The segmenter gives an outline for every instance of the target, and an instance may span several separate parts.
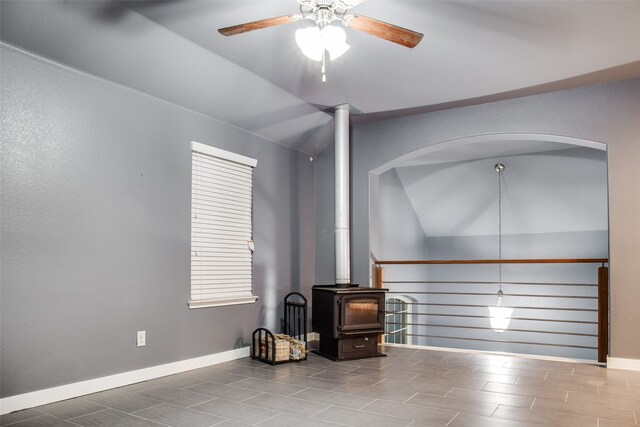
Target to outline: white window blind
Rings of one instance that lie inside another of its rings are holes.
[[[252,187],[253,168],[257,165],[257,160],[192,141],[191,268],[191,297],[189,303],[189,308],[196,308],[247,303],[253,302],[258,298],[252,294],[252,255],[253,251],[252,230]]]

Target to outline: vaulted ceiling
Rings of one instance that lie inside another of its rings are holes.
[[[496,233],[498,208],[497,173],[493,166],[500,161],[506,166],[502,178],[502,188],[503,234],[522,234],[597,231],[608,229],[607,195],[607,152],[591,148],[578,147],[558,149],[562,144],[555,143],[555,149],[545,145],[536,153],[517,154],[517,150],[505,151],[492,144],[478,144],[487,152],[504,154],[496,157],[473,156],[474,151],[466,147],[464,152],[453,150],[450,157],[460,159],[448,162],[446,156],[430,156],[427,162],[412,161],[405,166],[400,165],[394,169],[399,178],[421,226],[426,236],[457,236],[492,235]],[[511,142],[527,151],[533,146],[529,143]]]
[[[328,83],[321,83],[319,65],[303,56],[295,44],[294,31],[309,24],[309,20],[228,37],[221,36],[216,29],[240,23],[298,12],[296,0],[224,1],[220,0],[110,1],[57,1],[3,0],[0,28],[4,42],[207,115],[268,139],[311,154],[321,151],[331,139],[326,130],[331,117],[324,109],[347,102],[363,113],[353,117],[353,122],[384,118],[477,103],[614,80],[640,76],[640,1],[496,1],[474,0],[448,1],[365,1],[351,11],[424,33],[424,40],[412,50],[347,28],[347,41],[352,47],[346,54],[328,65]]]
[[[304,21],[228,37],[219,35],[215,29],[240,23],[299,12],[295,0],[255,1],[174,1],[170,2],[126,1],[127,6],[205,48],[255,73],[309,103],[330,106],[347,102],[364,113],[400,110],[469,99],[507,92],[571,78],[631,63],[640,60],[640,25],[640,1],[384,1],[368,0],[354,7],[351,11],[424,33],[424,39],[417,47],[410,49],[347,28],[350,51],[329,64],[327,84],[320,81],[320,64],[308,59],[301,54],[294,40],[294,30],[314,24]]]

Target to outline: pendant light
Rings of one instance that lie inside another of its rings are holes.
[[[491,326],[496,332],[501,333],[508,329],[513,311],[513,308],[505,307],[503,301],[504,294],[501,288],[502,282],[502,201],[501,192],[502,174],[505,169],[505,164],[499,163],[493,166],[498,174],[498,242],[499,274],[499,290],[497,296],[497,302],[496,306],[489,306],[490,322]]]

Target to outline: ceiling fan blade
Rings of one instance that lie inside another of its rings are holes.
[[[345,20],[347,26],[357,31],[363,32],[386,40],[395,43],[411,48],[415,47],[423,39],[423,34],[368,17],[357,15],[351,15],[351,17]]]
[[[288,15],[265,19],[246,23],[223,28],[218,30],[219,33],[225,36],[230,36],[247,32],[266,28],[294,22],[298,20],[300,16],[291,14],[293,15]]]

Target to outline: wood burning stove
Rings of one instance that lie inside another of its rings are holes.
[[[378,336],[384,332],[384,310],[386,289],[370,288],[360,288],[356,285],[351,284],[350,267],[350,228],[349,205],[349,104],[336,106],[335,114],[335,252],[336,286],[314,286],[312,290],[312,329],[320,335],[319,349],[317,353],[334,360],[345,360],[384,356],[378,350]]]
[[[384,317],[385,295],[386,289],[368,288],[360,288],[355,285],[347,286],[314,286],[312,290],[312,330],[320,335],[319,348],[317,353],[333,360],[348,360],[384,356],[378,349],[378,336],[384,332]]]

